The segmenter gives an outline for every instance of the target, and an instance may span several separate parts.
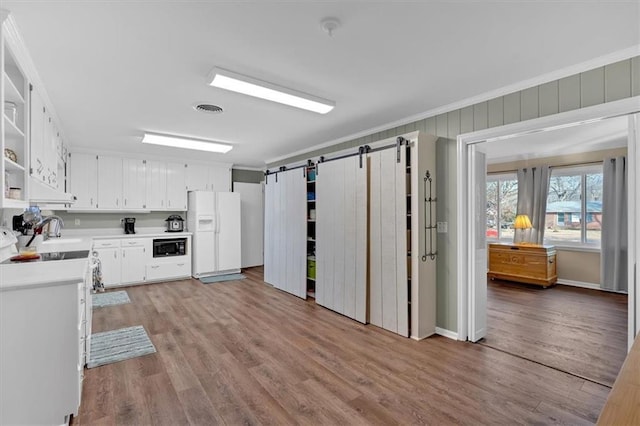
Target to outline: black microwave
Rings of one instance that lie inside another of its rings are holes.
[[[153,239],[153,257],[181,256],[186,254],[186,238],[182,238],[168,239],[165,238],[161,239]]]

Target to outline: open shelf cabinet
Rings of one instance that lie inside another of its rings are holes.
[[[28,206],[28,175],[29,171],[28,128],[28,105],[27,101],[28,83],[26,75],[17,62],[7,39],[7,30],[3,19],[0,46],[0,66],[2,70],[2,79],[0,83],[0,98],[3,108],[2,120],[0,122],[0,146],[2,154],[2,161],[0,165],[0,175],[2,182],[2,189],[0,195],[0,208],[23,208]]]

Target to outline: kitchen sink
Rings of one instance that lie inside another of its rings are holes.
[[[62,237],[60,238],[51,238],[42,242],[37,245],[37,250],[39,253],[62,252],[82,250],[89,250],[93,241],[89,238],[66,238]]]

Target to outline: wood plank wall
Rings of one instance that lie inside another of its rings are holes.
[[[462,108],[337,144],[329,147],[286,159],[274,164],[268,164],[270,168],[278,165],[287,164],[370,143],[416,130],[439,136],[437,150],[437,213],[438,221],[448,221],[448,234],[438,234],[437,282],[437,327],[453,331],[457,330],[457,266],[455,241],[457,237],[456,175],[457,171],[455,138],[461,134],[550,115],[640,95],[640,56],[632,58],[512,93]]]

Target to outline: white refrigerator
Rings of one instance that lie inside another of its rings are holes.
[[[215,275],[221,275],[240,272],[241,264],[241,207],[240,194],[231,192],[189,191],[188,196],[187,229],[192,233],[192,275],[196,278]]]

